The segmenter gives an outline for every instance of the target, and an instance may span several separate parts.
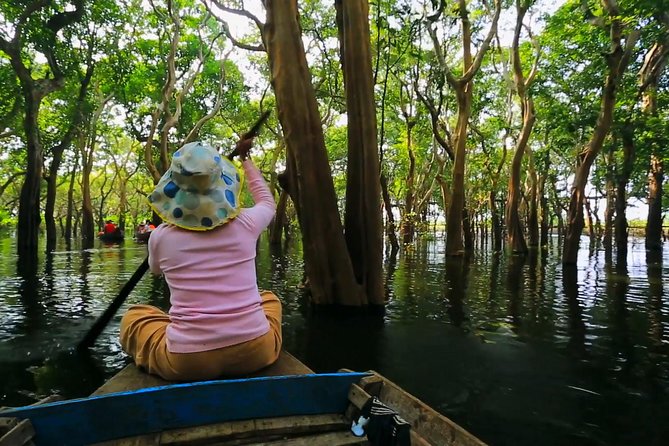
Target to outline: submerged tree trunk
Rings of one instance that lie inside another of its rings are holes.
[[[491,215],[492,236],[493,240],[493,252],[501,252],[503,245],[502,240],[503,238],[501,221],[496,201],[496,188],[494,187],[489,193],[489,204]]]
[[[512,47],[512,56],[515,88],[521,104],[522,127],[517,141],[509,178],[508,193],[506,208],[506,221],[509,249],[514,253],[525,254],[528,250],[519,213],[520,195],[520,175],[522,160],[526,150],[530,150],[528,144],[536,118],[533,101],[528,91],[534,80],[537,70],[536,60],[530,75],[526,78],[523,73],[523,69],[519,51],[519,43],[524,17],[530,4],[516,0],[517,17]],[[529,230],[534,235],[532,243],[535,247],[538,242],[536,235],[536,213],[530,218],[534,228]],[[530,210],[533,206],[536,211],[536,204],[532,202],[533,198],[530,203]],[[536,174],[533,182],[536,186]]]
[[[312,301],[317,304],[327,304],[362,305],[368,303],[367,297],[357,282],[347,248],[339,213],[316,100],[307,63],[299,26],[296,0],[281,2],[265,0],[267,18],[264,31],[265,46],[268,52],[272,82],[276,96],[279,118],[286,138],[288,191],[296,208],[302,231],[306,272],[309,282]]]
[[[601,106],[597,122],[590,140],[580,155],[582,161],[577,169],[572,187],[571,195],[567,218],[567,229],[564,245],[562,262],[566,264],[575,265],[577,261],[580,238],[584,227],[583,206],[585,195],[585,187],[588,181],[591,166],[601,150],[604,140],[608,134],[613,120],[618,85],[627,66],[639,33],[635,29],[626,36],[625,48],[622,47],[623,30],[624,26],[618,11],[617,4],[609,0],[601,0],[607,15],[607,20],[611,20],[610,27],[611,51],[606,56],[608,71],[603,90]]]
[[[406,188],[404,210],[402,217],[401,231],[402,235],[402,240],[404,244],[409,244],[414,242],[415,223],[417,219],[416,212],[414,208],[415,186],[415,157],[412,145],[412,130],[415,123],[408,114],[405,114],[407,137],[407,148],[409,163],[409,167],[406,180]]]
[[[27,160],[26,173],[20,196],[18,218],[17,242],[19,257],[35,258],[38,245],[40,218],[40,196],[43,165],[43,151],[38,129],[38,122],[39,102],[35,101],[32,86],[23,86],[24,92],[25,108],[24,129],[27,140],[26,148],[27,152]]]
[[[647,249],[658,250],[662,249],[662,225],[663,221],[662,212],[662,204],[664,175],[663,166],[663,154],[667,149],[656,141],[652,146],[652,151],[649,162],[648,185],[648,212],[645,245]],[[640,79],[642,95],[642,109],[645,114],[651,117],[657,117],[657,91],[660,76],[664,70],[669,56],[669,37],[665,37],[663,41],[656,43],[646,55],[640,74]],[[667,17],[665,14],[664,25],[669,26]]]
[[[274,219],[270,227],[269,240],[270,245],[274,245],[276,246],[281,244],[283,231],[286,224],[286,213],[288,201],[288,193],[282,189],[280,193],[275,215]]]
[[[74,195],[74,188],[79,159],[80,150],[78,146],[75,152],[75,156],[74,161],[70,175],[70,179],[69,184],[67,198],[67,210],[64,237],[68,244],[70,243],[73,233],[72,229],[73,227]]]
[[[613,234],[615,210],[615,192],[614,175],[615,169],[613,153],[614,149],[612,144],[610,149],[606,155],[606,166],[607,171],[606,178],[606,206],[604,216],[604,231],[603,242],[605,251],[609,253],[612,252],[613,244]]]
[[[382,194],[383,202],[386,214],[386,233],[391,244],[392,251],[396,252],[400,247],[397,237],[395,219],[392,209],[392,205],[390,195],[388,190],[387,177],[382,173],[380,177],[381,190]]]
[[[635,155],[635,148],[634,144],[632,124],[628,122],[622,130],[623,162],[617,182],[615,205],[616,212],[614,225],[615,229],[616,250],[619,258],[626,258],[628,241],[628,225],[626,217],[627,199],[626,188],[632,173]]]
[[[340,12],[340,46],[342,55],[348,122],[347,121],[348,153],[345,216],[344,220],[345,236],[348,252],[352,262],[357,282],[363,286],[369,303],[379,305],[385,304],[382,275],[383,267],[383,234],[381,209],[380,172],[377,139],[377,128],[369,24],[369,6],[367,0],[353,2],[336,0],[337,8]]]
[[[664,175],[662,158],[656,154],[652,154],[650,162],[648,202],[648,216],[646,230],[646,238],[645,245],[647,249],[658,250],[662,248],[662,225],[663,221],[662,212],[662,204]]]
[[[47,187],[44,214],[46,230],[46,251],[47,253],[55,250],[57,239],[57,228],[54,214],[58,181],[58,169],[62,159],[62,151],[56,151],[53,155],[52,161],[49,167],[49,173],[46,179]]]
[[[540,246],[548,246],[550,223],[550,213],[546,188],[550,157],[550,154],[547,150],[543,156],[542,173],[539,182],[538,191],[540,210]]]
[[[534,163],[534,157],[531,151],[528,148],[529,170],[530,188],[529,201],[528,220],[527,224],[528,230],[528,236],[529,246],[536,248],[539,244],[539,219],[538,212],[539,214],[538,193],[538,178]]]

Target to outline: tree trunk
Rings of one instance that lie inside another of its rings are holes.
[[[119,229],[124,232],[126,231],[126,223],[125,218],[127,210],[127,182],[121,177],[118,186],[119,200],[119,204],[118,225]]]
[[[412,129],[415,124],[408,115],[405,115],[407,134],[407,149],[409,161],[409,167],[406,182],[406,186],[405,203],[401,226],[402,238],[404,244],[409,244],[413,243],[415,230],[416,214],[414,207],[415,187],[415,157],[412,145]]]
[[[84,77],[81,81],[77,98],[73,110],[73,114],[70,118],[69,127],[59,143],[51,148],[51,163],[49,166],[49,174],[47,180],[47,193],[44,214],[46,225],[46,234],[47,238],[46,253],[55,250],[57,237],[54,215],[57,187],[58,174],[64,151],[69,148],[75,136],[75,133],[83,119],[83,106],[88,93],[88,87],[94,71],[93,54],[94,46],[93,42],[88,42],[88,48],[87,69]]]
[[[540,176],[538,192],[540,208],[540,246],[548,246],[550,223],[550,212],[547,194],[546,187],[550,158],[550,152],[546,151],[543,157],[542,175]]]
[[[270,245],[278,246],[281,245],[283,231],[286,224],[286,211],[288,200],[288,194],[285,190],[281,189],[274,219],[270,227],[269,241]]]
[[[80,149],[78,146],[76,151],[75,149],[75,157],[71,173],[70,174],[70,180],[68,189],[67,200],[67,211],[65,229],[64,236],[65,240],[69,243],[72,237],[73,233],[72,229],[73,225],[74,194],[74,188],[79,160]]]
[[[26,137],[26,153],[27,163],[25,179],[21,189],[19,204],[18,219],[17,244],[19,256],[31,259],[37,256],[40,220],[40,196],[43,167],[43,151],[38,128],[38,115],[40,103],[32,83],[28,85],[22,84],[25,104],[24,130]]]
[[[53,157],[51,164],[49,167],[49,173],[46,181],[47,185],[46,198],[44,213],[46,228],[46,253],[55,251],[57,239],[57,229],[54,214],[57,189],[58,171],[62,158],[62,150],[55,150],[52,155]]]
[[[470,212],[466,205],[463,208],[463,219],[462,217],[463,233],[464,247],[467,252],[473,251],[474,247],[474,228],[471,221]]]
[[[302,233],[306,272],[309,282],[312,301],[317,304],[327,304],[362,305],[368,302],[362,287],[358,284],[347,249],[340,218],[316,99],[301,37],[296,0],[281,2],[266,0],[265,5],[267,14],[264,35],[279,117],[286,140],[288,189],[297,211]]]
[[[530,149],[528,149],[529,171],[530,186],[528,220],[527,227],[528,225],[528,234],[529,246],[536,248],[539,244],[539,218],[538,214],[539,210],[538,197],[538,179],[534,161],[534,157]]]
[[[663,223],[662,210],[663,185],[664,177],[662,160],[657,154],[653,154],[650,161],[649,182],[648,205],[648,214],[646,230],[646,238],[645,245],[647,249],[656,250],[662,249],[662,221]]]
[[[82,153],[82,209],[81,232],[83,242],[85,246],[92,246],[94,240],[96,236],[95,227],[95,223],[91,196],[90,181],[90,176],[92,168],[92,159],[93,150],[88,148],[87,140],[86,136],[82,136],[80,149]],[[88,138],[90,144],[94,144],[94,138]]]
[[[522,131],[518,141],[512,162],[508,188],[509,188],[506,209],[506,218],[507,234],[509,249],[514,253],[519,253],[523,254],[527,252],[527,246],[524,236],[524,232],[519,213],[520,195],[520,174],[524,152],[529,136],[529,132]],[[527,128],[527,118],[523,118],[523,129]]]
[[[496,188],[494,185],[492,189],[489,193],[489,203],[491,215],[492,234],[493,240],[493,252],[500,252],[503,246],[502,239],[503,239],[502,228],[496,201]]]
[[[392,205],[390,195],[388,189],[387,178],[382,172],[380,179],[381,189],[384,207],[385,209],[387,222],[386,227],[386,233],[391,244],[391,248],[393,252],[399,251],[400,246],[397,238],[395,220],[392,209]]]
[[[584,200],[584,204],[586,211],[588,226],[588,233],[590,241],[589,247],[591,252],[593,251],[596,245],[596,236],[594,230],[593,213],[588,199]]]
[[[583,204],[585,197],[585,187],[587,183],[591,166],[601,150],[604,140],[608,134],[613,120],[618,84],[627,66],[639,33],[635,30],[626,36],[625,48],[620,44],[623,36],[623,24],[616,5],[608,0],[601,0],[611,22],[610,27],[611,51],[606,57],[608,71],[602,94],[601,107],[595,128],[591,138],[581,154],[582,161],[577,169],[573,184],[567,218],[567,229],[564,245],[562,263],[575,265],[577,261],[580,239],[584,225],[583,212]]]
[[[536,64],[529,76],[525,79],[519,52],[519,41],[523,24],[523,20],[528,8],[524,2],[516,1],[517,16],[512,47],[512,57],[515,88],[521,104],[522,127],[517,142],[512,163],[509,181],[509,188],[506,209],[506,221],[508,242],[510,250],[514,253],[526,254],[528,250],[519,213],[520,197],[520,180],[522,161],[525,152],[528,148],[528,144],[536,118],[533,100],[529,95],[528,90],[533,82],[536,71]],[[534,226],[530,231],[534,239],[531,244],[536,246],[538,242],[536,234],[536,204],[530,201],[530,209],[534,206],[535,214],[530,216]],[[536,175],[533,183],[536,185]]]
[[[458,117],[456,130],[455,155],[452,177],[451,201],[448,211],[446,225],[447,226],[446,251],[446,256],[459,256],[464,253],[463,236],[463,231],[462,226],[465,201],[465,189],[464,178],[465,174],[466,142],[468,123],[471,110],[472,85],[470,84],[461,87],[462,91],[456,91],[456,95],[458,104]]]
[[[627,122],[622,130],[623,164],[618,177],[616,192],[615,206],[616,212],[614,226],[615,224],[615,231],[616,249],[618,254],[618,258],[625,258],[627,253],[628,237],[628,225],[626,217],[626,211],[627,199],[626,188],[633,170],[635,156],[634,135],[631,122]]]
[[[613,153],[614,149],[614,145],[611,145],[610,149],[606,154],[607,175],[606,176],[606,206],[604,216],[604,231],[603,242],[605,251],[611,253],[613,246],[613,234],[615,210],[615,188],[614,179],[615,165]]]
[[[660,147],[656,141],[652,146],[648,178],[648,212],[645,245],[648,250],[662,250],[662,225],[663,221],[662,212],[663,183],[664,179],[663,164],[663,155],[667,147]],[[640,71],[640,84],[646,88],[642,89],[642,111],[648,116],[657,118],[657,93],[659,78],[663,72],[669,57],[669,38],[665,35],[664,40],[653,45],[653,46],[644,58],[644,63]],[[668,25],[665,13],[664,26]]]

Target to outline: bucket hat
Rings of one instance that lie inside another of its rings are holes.
[[[159,181],[154,190],[148,197],[149,203],[153,210],[165,221],[187,230],[202,231],[210,230],[226,223],[238,215],[240,209],[239,196],[243,182],[243,174],[228,158],[221,155],[211,146],[202,142],[191,142],[181,147],[173,155],[170,167]]]

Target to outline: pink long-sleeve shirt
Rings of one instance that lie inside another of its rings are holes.
[[[148,245],[150,270],[155,274],[164,274],[170,290],[170,320],[166,334],[168,351],[175,353],[186,353],[206,351],[237,344],[262,336],[269,331],[269,325],[261,305],[255,266],[256,242],[260,234],[270,223],[274,215],[276,204],[258,169],[249,159],[243,163],[249,189],[255,202],[254,207],[242,209],[238,216],[224,225],[209,231],[188,231],[169,224],[161,224],[152,232]]]

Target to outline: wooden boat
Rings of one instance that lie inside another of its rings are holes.
[[[135,232],[135,237],[134,237],[137,242],[144,243],[148,242],[148,240],[151,234],[151,230],[146,232]]]
[[[111,243],[116,243],[124,241],[124,235],[123,231],[119,230],[116,231],[112,233],[101,233],[98,237],[101,241]]]
[[[9,431],[0,438],[0,446],[35,445],[72,445],[95,444],[100,446],[221,444],[225,445],[254,444],[290,446],[305,445],[322,446],[375,444],[352,433],[351,428],[372,395],[411,424],[410,437],[412,445],[481,446],[482,442],[462,428],[382,376],[374,372],[359,373],[343,370],[336,373],[315,374],[291,355],[284,352],[275,364],[255,375],[239,379],[173,384],[142,372],[132,365],[125,368],[87,398],[58,401],[0,411],[0,436],[3,426]]]

